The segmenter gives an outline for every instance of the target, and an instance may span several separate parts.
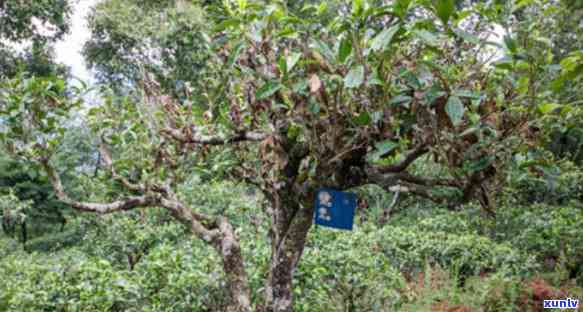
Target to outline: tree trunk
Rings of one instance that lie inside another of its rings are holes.
[[[230,224],[226,219],[221,217],[218,222],[220,233],[220,237],[215,240],[213,245],[217,251],[221,256],[223,264],[223,268],[227,278],[227,282],[231,296],[231,302],[227,309],[228,312],[250,312],[251,308],[250,291],[247,276],[239,242]]]
[[[294,200],[272,201],[273,212],[272,210],[273,220],[271,232],[272,240],[272,250],[269,274],[266,286],[266,311],[275,312],[286,312],[293,311],[293,275],[302,255],[306,241],[307,235],[313,221],[312,215],[313,211],[309,201],[304,201],[303,205]]]
[[[26,245],[27,239],[28,241],[27,225],[26,221],[22,221],[20,225],[21,225],[21,230],[22,242],[23,246]]]

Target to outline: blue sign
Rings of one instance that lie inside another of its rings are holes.
[[[317,191],[315,201],[315,222],[316,224],[339,229],[352,230],[353,227],[355,211],[357,203],[357,198],[356,194],[331,190],[333,189],[322,188]]]

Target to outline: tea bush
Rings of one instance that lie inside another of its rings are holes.
[[[339,231],[317,226],[313,228],[301,262],[295,273],[296,311],[373,311],[422,310],[440,301],[456,304],[469,301],[471,307],[503,307],[507,302],[519,303],[510,288],[521,288],[521,280],[546,271],[568,270],[567,276],[561,275],[561,282],[581,276],[583,225],[583,215],[578,207],[556,207],[545,205],[525,207],[500,207],[496,219],[485,219],[478,208],[468,206],[465,210],[454,212],[444,209],[419,205],[395,214],[384,227],[379,227],[374,220],[356,224],[354,231]],[[193,238],[165,215],[153,210],[142,215],[132,213],[85,219],[70,223],[62,241],[57,237],[50,241],[35,239],[27,244],[28,253],[13,239],[0,237],[0,311],[221,311],[226,305],[226,283],[215,252],[205,244]],[[265,220],[259,218],[246,223],[242,218],[237,232],[240,237],[255,305],[262,301],[271,245],[257,238],[265,236]],[[416,285],[419,275],[431,280],[438,276],[445,281],[436,289]],[[143,251],[132,270],[127,264],[127,255]],[[224,197],[215,201],[219,205],[237,205],[238,201]],[[248,204],[249,215],[260,214],[256,205]],[[545,266],[550,257],[556,257],[554,267]]]

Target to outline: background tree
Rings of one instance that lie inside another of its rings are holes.
[[[62,76],[67,70],[62,66],[53,63],[53,54],[50,44],[60,39],[69,31],[70,3],[65,0],[30,1],[7,0],[0,2],[0,56],[0,77],[5,76],[10,77],[23,70],[39,75],[58,74]]]
[[[69,74],[69,69],[61,64],[57,64],[54,60],[54,51],[52,44],[63,37],[69,30],[69,21],[71,8],[68,1],[55,0],[47,1],[16,1],[8,0],[0,2],[0,79],[17,76],[22,72],[32,75],[47,77],[55,75],[67,81]],[[63,227],[65,222],[64,213],[64,205],[57,201],[48,180],[44,179],[31,166],[9,159],[4,151],[0,151],[0,194],[8,196],[8,190],[14,191],[14,195],[23,201],[31,201],[25,212],[27,216],[27,222],[22,225],[24,230],[30,226],[28,238],[50,231],[52,226]],[[3,126],[0,120],[0,128]]]
[[[190,1],[129,1],[107,0],[97,4],[89,18],[89,27],[92,33],[91,38],[84,46],[84,55],[88,65],[96,71],[99,80],[115,84],[119,89],[132,88],[140,82],[145,72],[153,75],[164,90],[174,96],[186,96],[189,91],[189,85],[199,85],[201,77],[200,73],[208,59],[206,41],[203,36],[208,27],[205,23],[201,9]]]

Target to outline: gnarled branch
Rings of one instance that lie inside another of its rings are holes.
[[[408,166],[420,157],[427,153],[430,150],[424,145],[420,145],[412,151],[400,162],[396,164],[384,166],[378,166],[378,170],[382,173],[393,173],[402,172],[406,170]]]
[[[258,142],[266,139],[268,135],[260,132],[246,131],[241,132],[233,136],[226,138],[219,137],[213,136],[209,136],[194,134],[189,136],[185,134],[179,130],[170,128],[165,128],[160,130],[162,134],[170,137],[181,142],[188,143],[207,145],[223,145],[240,142],[247,141],[251,141]]]
[[[60,178],[55,169],[50,165],[48,160],[42,160],[41,164],[46,172],[59,200],[67,204],[80,211],[104,214],[120,211],[125,211],[140,207],[149,207],[157,205],[159,202],[158,198],[154,196],[132,196],[116,201],[109,203],[92,203],[76,201],[70,198],[65,191]]]
[[[402,181],[422,186],[431,187],[436,186],[453,187],[457,188],[460,187],[461,183],[453,179],[441,178],[429,178],[421,177],[414,175],[410,174],[407,172],[400,172],[391,175]]]
[[[368,181],[378,185],[387,190],[392,192],[409,193],[426,198],[437,203],[446,203],[450,198],[437,196],[431,194],[430,188],[436,186],[442,186],[456,188],[461,188],[456,181],[448,179],[439,179],[423,178],[412,175],[406,172],[384,174],[378,171],[372,170],[368,172]]]

